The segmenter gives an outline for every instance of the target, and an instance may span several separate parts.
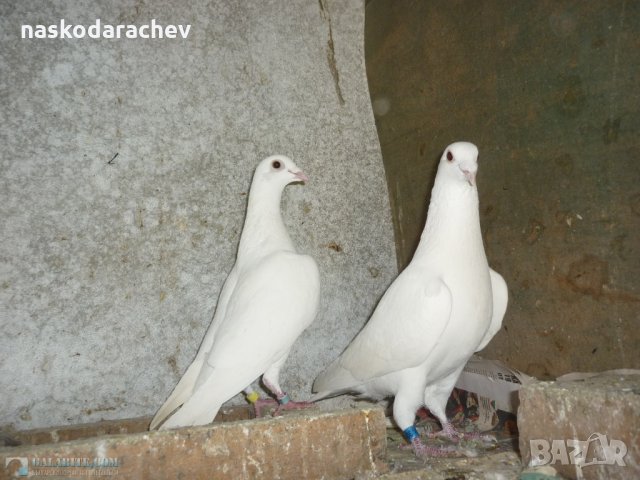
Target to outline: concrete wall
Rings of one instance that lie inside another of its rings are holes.
[[[363,44],[364,4],[360,1],[312,0],[241,2],[195,0],[183,6],[171,1],[49,2],[0,2],[0,217],[2,222],[0,252],[0,328],[5,335],[0,347],[0,423],[26,428],[151,414],[161,405],[193,357],[212,316],[219,290],[233,262],[246,206],[246,195],[255,164],[270,153],[290,155],[311,178],[309,185],[287,187],[283,202],[284,216],[296,244],[319,261],[323,283],[321,311],[314,325],[298,340],[281,380],[292,396],[307,398],[313,378],[354,336],[397,271],[389,203],[365,75]],[[191,24],[188,39],[20,39],[20,25],[69,23],[91,25],[99,18],[103,24]]]
[[[449,142],[464,139],[475,142],[480,148],[479,183],[482,225],[490,263],[507,278],[511,298],[503,329],[483,353],[544,379],[574,370],[597,370],[640,366],[640,59],[640,2],[518,1],[467,2],[462,0],[418,2],[386,0],[367,1],[366,38],[367,69],[390,193],[400,267],[410,259],[424,224],[429,195],[439,154]]]

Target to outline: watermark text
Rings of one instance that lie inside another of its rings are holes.
[[[624,458],[627,453],[627,446],[623,441],[614,439],[609,440],[605,434],[593,433],[585,440],[570,439],[560,440],[534,439],[530,440],[531,465],[537,466],[558,464],[567,465],[575,465],[582,468],[594,465],[611,465],[626,466]]]
[[[88,26],[69,23],[62,18],[58,23],[46,25],[39,24],[35,25],[21,24],[21,39],[81,39],[86,37],[94,39],[118,39],[122,38],[133,39],[160,39],[164,38],[173,39],[179,38],[186,39],[190,33],[191,25],[174,24],[163,25],[152,19],[150,23],[141,25],[123,24],[114,25],[102,23],[98,18],[94,23]]]

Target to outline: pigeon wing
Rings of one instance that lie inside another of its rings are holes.
[[[149,429],[153,430],[167,417],[187,400],[193,392],[196,381],[200,374],[204,361],[212,347],[216,331],[225,315],[227,305],[236,285],[237,279],[237,271],[235,266],[226,279],[220,294],[212,322],[209,327],[194,359],[170,395],[162,406],[157,412],[152,420]]]
[[[226,318],[218,330],[206,363],[197,382],[198,386],[205,383],[213,370],[220,371],[230,369],[233,376],[243,377],[244,384],[234,394],[260,375],[273,363],[287,353],[297,338],[313,320],[317,312],[319,297],[319,275],[316,263],[310,256],[287,252],[279,252],[267,256],[252,269],[238,279],[238,284],[229,302]],[[252,352],[244,356],[239,352]]]
[[[277,252],[266,257],[238,277],[237,283],[228,303],[225,316],[217,330],[209,353],[202,365],[191,396],[167,422],[170,427],[207,423],[211,421],[220,405],[235,395],[258,377],[273,364],[285,357],[300,334],[313,320],[317,312],[319,297],[319,274],[316,263],[311,257],[290,252]]]
[[[424,362],[438,341],[449,320],[452,302],[451,293],[446,284],[439,278],[431,276],[421,268],[412,269],[411,265],[400,275],[383,296],[370,320],[338,359],[331,364],[314,382],[314,391],[325,392],[348,389],[389,373],[417,366]]]
[[[492,269],[490,269],[490,278],[491,284],[493,305],[492,316],[490,326],[476,351],[478,352],[486,347],[486,346],[494,336],[501,328],[503,319],[507,308],[508,298],[508,289],[505,281],[503,277]]]

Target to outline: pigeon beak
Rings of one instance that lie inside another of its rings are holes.
[[[476,185],[476,171],[464,170],[462,170],[462,171],[470,186],[472,186],[472,187]]]
[[[309,179],[305,173],[301,171],[294,172],[289,170],[290,174],[291,172],[297,180],[301,181],[306,183],[309,182]]]

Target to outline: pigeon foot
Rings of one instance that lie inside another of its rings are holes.
[[[255,418],[263,418],[263,409],[279,405],[279,404],[276,400],[259,398],[253,403]]]
[[[287,395],[278,401],[271,399],[264,399],[260,398],[253,403],[255,415],[255,418],[260,418],[264,416],[264,410],[269,408],[276,407],[271,416],[277,416],[281,415],[283,411],[299,410],[312,407],[315,405],[311,402],[303,401],[299,402],[290,400]],[[283,402],[284,398],[287,400]]]
[[[418,436],[412,440],[410,444],[402,445],[399,447],[402,449],[412,449],[416,457],[452,457],[457,456],[456,450],[450,446],[430,446],[423,444],[420,438]]]
[[[273,414],[273,416],[278,416],[284,411],[295,410],[299,410],[312,407],[314,403],[305,401],[298,402],[289,399],[288,394],[283,397],[277,400],[279,404],[276,410]]]
[[[449,422],[445,422],[441,431],[428,434],[429,438],[445,438],[450,440],[455,443],[457,443],[461,440],[481,441],[488,443],[494,443],[498,440],[492,435],[483,434],[479,432],[462,432],[458,430]]]

